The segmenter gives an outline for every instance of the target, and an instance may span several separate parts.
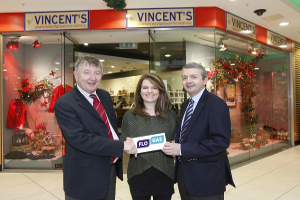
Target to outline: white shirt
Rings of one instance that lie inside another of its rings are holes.
[[[79,86],[77,83],[77,87],[80,92],[89,102],[93,107],[93,103],[94,99],[89,96],[91,95],[79,87]],[[107,117],[108,121],[112,134],[114,140],[119,140],[119,139],[115,131],[111,125],[111,124],[109,120],[108,115]],[[101,102],[101,101],[96,92],[96,91],[92,94],[95,94],[99,101]],[[116,162],[118,158],[116,158],[114,162],[114,163]]]
[[[191,98],[194,100],[193,109],[193,113],[203,93],[205,89],[204,87],[200,92],[193,97]],[[183,119],[181,123],[181,129],[184,121],[184,116],[183,118]],[[180,146],[180,156],[182,156],[181,151],[181,143]],[[187,108],[188,108],[188,105],[185,111],[185,114],[183,115],[185,116]]]

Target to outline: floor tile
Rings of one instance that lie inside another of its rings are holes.
[[[33,183],[33,181],[29,179],[25,176],[22,174],[21,173],[17,174],[14,173],[12,176],[8,176],[0,177],[1,181],[0,182],[0,188],[4,188],[9,187],[21,185],[32,183]]]
[[[276,190],[280,191],[285,192],[289,191],[290,189],[298,185],[300,183],[291,181],[282,178],[271,176],[265,175],[267,176],[262,176],[255,179],[249,182],[249,184],[258,186],[262,186],[267,188]]]
[[[296,195],[289,194],[285,194],[283,195],[277,199],[275,200],[299,200],[300,198],[300,196]]]
[[[62,172],[56,172],[58,173],[54,172],[56,173],[52,172],[48,172],[50,173],[23,173],[24,175],[35,182],[43,180],[52,179],[57,177],[58,178],[62,176]]]
[[[292,188],[288,193],[288,194],[297,195],[300,197],[300,184],[298,184],[298,185]]]
[[[48,192],[43,192],[43,193],[32,195],[19,198],[13,199],[16,200],[39,200],[37,199],[44,200],[58,200],[59,198],[55,196]]]
[[[225,200],[248,200],[250,199],[246,198],[234,195],[230,194],[226,194],[225,192],[224,199]]]
[[[63,188],[59,188],[61,189],[50,190],[49,193],[50,193],[59,199],[64,200],[65,198],[65,194]]]
[[[26,197],[32,195],[38,194],[46,192],[46,190],[34,183],[29,183],[27,184],[10,187],[0,189],[0,199],[6,200],[10,200],[19,198]]]
[[[275,190],[264,187],[247,184],[242,186],[228,192],[227,194],[238,196],[248,199],[255,200],[264,200],[275,199],[279,197],[285,193]]]
[[[53,190],[61,188],[63,188],[63,178],[61,175],[61,177],[49,179],[38,181],[36,183],[47,190]]]
[[[247,172],[241,171],[243,170],[237,171],[234,170],[232,171],[233,181],[238,181],[244,183],[246,183],[258,177],[259,177],[259,175],[254,173]]]
[[[266,176],[272,177],[276,177],[287,180],[293,181],[299,183],[300,183],[300,169],[299,172],[289,171],[284,169],[284,167],[277,169],[265,175]]]

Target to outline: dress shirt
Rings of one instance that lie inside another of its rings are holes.
[[[193,113],[203,93],[205,89],[204,87],[200,92],[193,97],[192,98],[194,102],[193,107]],[[181,144],[180,147],[180,156],[182,156],[181,151]],[[181,124],[181,128],[182,128],[183,122],[184,120],[182,120]],[[187,108],[188,108],[188,105],[185,111],[185,114],[183,115],[185,116]],[[184,119],[184,117],[183,118]]]

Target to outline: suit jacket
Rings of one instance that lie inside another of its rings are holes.
[[[80,92],[76,87],[59,98],[56,102],[54,108],[57,121],[61,129],[63,135],[66,141],[65,145],[64,168],[63,167],[64,189],[65,193],[73,198],[89,200],[102,199],[107,195],[110,181],[111,157],[122,157],[124,145],[123,141],[113,140],[109,139],[108,133],[105,124],[97,112],[84,96]],[[96,92],[102,103],[112,126],[116,133],[118,133],[117,122],[111,99],[109,93],[103,90],[99,89]],[[122,181],[123,177],[122,160],[120,159],[116,163],[117,175]]]
[[[224,193],[227,184],[234,185],[232,178],[229,162],[227,156],[226,150],[229,146],[231,133],[231,124],[229,110],[225,102],[220,98],[215,95],[210,93],[205,89],[195,109],[187,126],[181,145],[181,153],[182,155],[180,164],[182,168],[183,177],[186,189],[189,195],[194,196],[203,196],[214,195]],[[187,100],[182,104],[181,109],[180,124],[181,124],[188,102]],[[177,182],[177,177],[178,159],[176,159],[175,178],[175,182]],[[176,143],[179,143],[179,139],[181,128],[179,125]]]

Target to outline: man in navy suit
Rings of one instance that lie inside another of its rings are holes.
[[[229,162],[227,156],[226,150],[229,146],[231,133],[231,124],[229,110],[225,102],[220,98],[215,95],[208,92],[205,88],[208,79],[206,71],[203,66],[196,63],[187,63],[182,70],[182,82],[184,88],[191,97],[181,105],[181,109],[180,124],[175,143],[167,142],[163,148],[163,152],[168,155],[176,155],[175,178],[175,182],[178,182],[178,186],[181,197],[184,200],[223,200],[227,184],[234,185],[232,178]]]
[[[100,199],[111,200],[115,199],[116,176],[123,180],[122,158],[123,150],[131,154],[137,154],[136,148],[132,140],[128,139],[124,142],[119,140],[117,125],[117,121],[110,96],[108,92],[100,89],[98,89],[103,75],[103,66],[98,59],[91,56],[86,56],[81,58],[76,62],[74,74],[77,84],[73,89],[59,98],[56,102],[54,107],[56,118],[65,139],[65,151],[63,175],[64,181],[64,188],[66,200],[98,200]],[[108,120],[103,121],[99,114],[93,106],[94,100],[103,105]],[[113,139],[110,139],[108,132],[111,132]],[[112,156],[117,158],[112,162]],[[90,94],[97,95],[91,97]]]

